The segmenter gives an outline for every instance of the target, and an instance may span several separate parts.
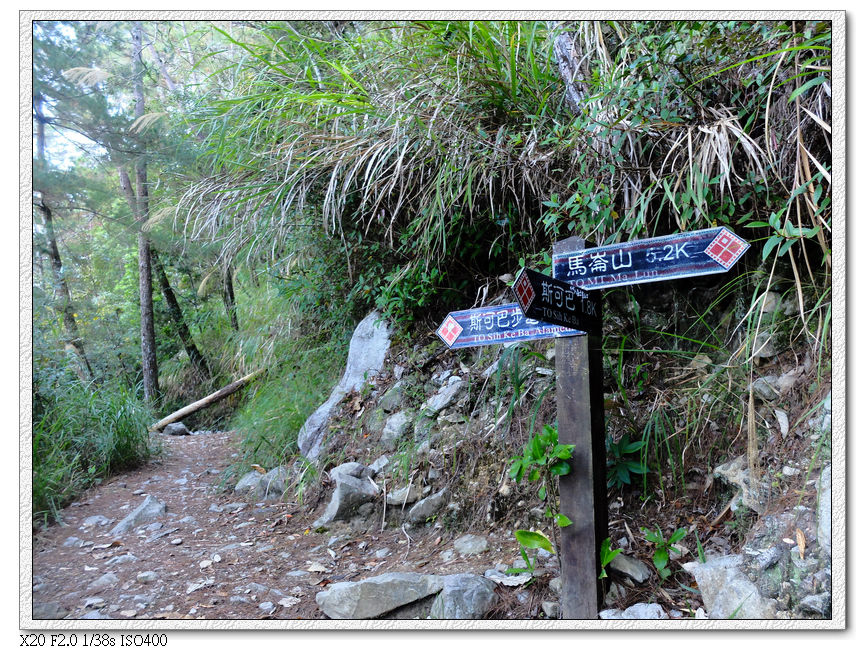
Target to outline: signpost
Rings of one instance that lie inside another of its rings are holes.
[[[596,294],[590,295],[587,291],[563,281],[552,278],[524,267],[519,273],[513,285],[513,290],[516,295],[519,306],[527,317],[562,326],[578,329],[584,332],[598,333],[601,327],[600,304]]]
[[[727,272],[749,247],[748,243],[724,227],[709,229],[578,250],[571,246],[553,255],[553,277],[570,282],[584,289],[596,289]]]
[[[599,603],[603,602],[602,584],[598,577],[602,568],[600,562],[600,544],[608,536],[605,433],[603,401],[602,334],[600,326],[589,335],[555,342],[557,416],[559,443],[575,445],[570,461],[571,471],[559,479],[560,512],[574,523],[561,529],[560,556],[562,584],[561,601],[562,617],[566,619],[597,619]],[[581,250],[585,245],[584,240],[574,237],[554,243],[553,255],[564,250]],[[596,314],[599,323],[602,316],[599,305]]]
[[[516,303],[510,303],[505,305],[450,312],[436,332],[440,339],[451,349],[530,340],[575,336],[582,332],[558,325],[554,325],[526,317]]]
[[[750,246],[726,227],[721,227],[586,249],[584,240],[574,237],[553,243],[553,278],[525,268],[517,277],[513,287],[518,303],[449,313],[436,332],[449,349],[545,338],[556,338],[557,415],[559,443],[576,445],[570,460],[571,472],[559,479],[560,512],[574,522],[563,529],[559,551],[562,570],[562,614],[565,619],[596,619],[602,596],[600,580],[600,543],[608,536],[601,343],[601,301],[595,289],[727,272]]]

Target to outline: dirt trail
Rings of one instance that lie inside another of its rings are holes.
[[[94,488],[62,512],[62,521],[33,535],[34,618],[191,619],[324,619],[314,597],[331,582],[359,580],[386,572],[401,571],[448,574],[467,572],[480,574],[499,563],[515,561],[514,543],[502,533],[488,531],[489,551],[478,557],[445,552],[460,534],[433,528],[404,530],[389,528],[363,533],[352,532],[347,526],[335,526],[320,534],[310,529],[318,513],[306,511],[294,503],[247,503],[221,485],[223,470],[237,459],[231,432],[210,432],[188,436],[163,436],[164,455],[139,469],[120,475]],[[167,505],[166,515],[114,537],[109,531],[144,500],[150,494]],[[501,604],[493,614],[496,618],[526,618],[537,614],[541,593],[520,595],[500,587]],[[534,583],[540,591],[549,579]]]

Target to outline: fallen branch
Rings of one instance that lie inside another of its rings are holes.
[[[254,380],[266,371],[266,369],[260,369],[228,385],[209,395],[178,410],[167,416],[150,427],[150,431],[161,431],[165,426],[212,404],[228,396]]]

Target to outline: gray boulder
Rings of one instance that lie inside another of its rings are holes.
[[[405,400],[405,394],[406,380],[400,380],[393,385],[382,397],[379,402],[379,406],[384,412],[391,413],[398,410],[403,404]]]
[[[286,466],[278,466],[261,477],[260,485],[264,500],[281,500],[286,490],[287,484],[289,477],[289,468]]]
[[[165,514],[166,510],[166,505],[151,495],[147,495],[144,501],[139,506],[116,525],[110,532],[111,535],[121,535],[142,524],[155,519]]]
[[[395,450],[399,442],[405,435],[408,431],[412,422],[411,415],[407,412],[401,411],[390,416],[386,421],[381,434],[380,443],[384,449]]]
[[[750,386],[753,390],[756,397],[768,402],[773,402],[780,397],[780,392],[779,377],[771,375],[762,377],[755,380]]]
[[[820,476],[819,484],[818,503],[818,516],[817,539],[820,546],[831,557],[831,469],[831,464],[825,467]]]
[[[256,499],[262,498],[264,491],[262,483],[264,475],[256,470],[253,470],[242,476],[235,486],[234,493]]]
[[[669,617],[660,605],[656,603],[638,603],[624,610],[614,609],[610,609],[599,612],[599,618],[607,620],[633,620],[656,619],[668,619]]]
[[[805,597],[800,601],[799,606],[800,611],[807,614],[816,614],[823,617],[828,616],[831,611],[831,594],[828,592],[821,592],[823,593],[810,595]]]
[[[70,611],[57,602],[48,602],[46,603],[33,603],[32,608],[32,616],[33,620],[53,620],[62,619],[69,615]]]
[[[444,582],[440,576],[405,573],[388,573],[357,582],[344,582],[331,584],[327,590],[319,592],[316,596],[316,602],[324,613],[331,619],[370,619],[379,617],[395,609],[435,594],[443,588]]]
[[[370,470],[372,470],[374,476],[380,473],[387,467],[390,462],[389,458],[386,455],[382,455],[372,463],[369,466]]]
[[[485,552],[488,548],[488,540],[484,537],[475,535],[467,534],[454,541],[454,549],[462,555],[475,555]]]
[[[425,523],[429,518],[433,516],[446,504],[448,496],[447,487],[417,502],[411,509],[408,514],[408,519],[410,523],[417,524]]]
[[[426,401],[421,407],[421,413],[428,418],[433,418],[438,415],[441,411],[451,405],[466,386],[466,382],[459,377],[453,376],[440,388],[438,392]]]
[[[743,563],[741,555],[708,558],[705,563],[691,562],[681,565],[684,569],[693,575],[699,587],[709,619],[775,619],[777,611],[777,602],[773,599],[763,598],[756,585],[748,579],[741,569]]]
[[[433,601],[429,615],[429,619],[481,619],[496,603],[498,598],[495,592],[495,583],[485,578],[471,574],[457,574],[443,577],[443,588]]]
[[[409,486],[408,485],[388,493],[386,499],[387,505],[399,506],[415,504],[421,497],[421,490],[417,485],[413,484]]]
[[[714,475],[722,478],[728,483],[739,488],[740,492],[737,503],[761,514],[765,513],[768,494],[768,488],[765,482],[756,481],[752,476],[744,454],[734,459],[717,467],[713,471]]]
[[[359,479],[366,479],[374,477],[376,473],[372,468],[357,462],[346,462],[330,470],[329,474],[332,480],[336,482],[340,481],[340,476],[347,476]]]
[[[191,435],[191,433],[183,422],[175,422],[167,425],[163,431],[164,434],[169,435],[180,436],[184,436]]]
[[[91,590],[98,590],[115,584],[119,582],[118,576],[112,572],[107,572],[90,583],[88,587]]]
[[[82,523],[82,527],[100,526],[104,526],[109,524],[113,521],[101,515],[94,515],[86,518]]]
[[[386,323],[380,321],[382,316],[374,310],[357,325],[350,342],[348,357],[344,374],[326,402],[319,407],[307,420],[298,434],[298,443],[301,454],[311,461],[316,460],[320,454],[329,419],[334,409],[346,394],[354,390],[360,390],[369,377],[378,373],[381,369],[390,344],[390,330]]]
[[[314,522],[314,526],[318,527],[337,520],[347,520],[357,511],[359,507],[375,499],[379,492],[378,488],[371,480],[372,469],[358,463],[346,463],[331,470],[330,475],[335,484],[331,500],[322,516]]]
[[[629,556],[624,553],[619,553],[613,559],[608,566],[611,572],[619,574],[632,579],[638,583],[642,583],[651,577],[652,573],[645,563]]]
[[[772,358],[778,354],[773,342],[771,333],[764,330],[758,333],[753,343],[754,355],[756,357],[766,359]]]

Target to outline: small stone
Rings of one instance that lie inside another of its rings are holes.
[[[163,433],[167,435],[180,436],[186,436],[191,435],[191,433],[183,422],[176,422],[167,425],[163,431]]]
[[[513,587],[522,585],[532,580],[533,576],[527,572],[510,575],[499,572],[494,569],[489,569],[484,573],[484,577],[497,583],[507,586]]]
[[[562,586],[562,581],[561,577],[556,577],[551,579],[549,583],[549,587],[554,594],[559,595],[561,594]]]
[[[109,524],[111,520],[101,515],[95,515],[85,519],[82,523],[83,527],[99,526],[103,526]]]
[[[623,598],[626,594],[625,588],[620,584],[613,582],[610,586],[609,590],[604,599],[604,604],[608,607],[613,608],[620,598]]]
[[[58,603],[54,602],[40,603],[35,603],[34,601],[32,608],[32,616],[34,620],[52,620],[63,619],[69,614],[68,610]]]
[[[98,589],[109,586],[115,584],[119,582],[119,578],[113,572],[108,572],[99,578],[90,583],[89,587],[92,589]]]
[[[386,455],[382,455],[372,463],[369,467],[374,473],[376,475],[382,472],[386,468],[389,463],[389,459]]]
[[[104,599],[100,597],[90,597],[85,600],[84,605],[85,608],[99,608],[105,605],[106,603]]]
[[[547,618],[552,619],[558,619],[560,610],[559,604],[556,602],[548,601],[544,601],[541,605],[543,611]]]
[[[815,613],[823,616],[827,615],[831,608],[831,593],[824,592],[819,594],[809,595],[801,599],[799,606],[802,611]]]
[[[143,583],[144,584],[156,581],[158,578],[158,574],[154,571],[145,571],[137,574],[136,579],[139,583]]]
[[[82,546],[80,538],[74,536],[70,536],[64,541],[63,546],[65,547],[78,546],[78,547]]]
[[[258,608],[268,613],[271,613],[275,608],[272,602],[268,601],[266,601],[259,604]]]
[[[757,379],[750,386],[753,390],[755,396],[765,401],[770,402],[775,400],[779,397],[780,393],[778,386],[778,376],[765,376]]]
[[[467,534],[454,541],[454,549],[462,555],[476,555],[487,551],[488,547],[488,543],[487,538],[475,535]]]
[[[774,409],[775,416],[778,422],[782,438],[784,439],[788,436],[789,430],[789,419],[787,413],[779,409]]]
[[[619,553],[613,559],[608,566],[612,571],[628,577],[641,584],[651,577],[651,572],[647,566],[643,562],[623,553]]]
[[[172,540],[171,539],[170,544],[175,545],[181,545],[183,541],[182,538],[176,538]]]

